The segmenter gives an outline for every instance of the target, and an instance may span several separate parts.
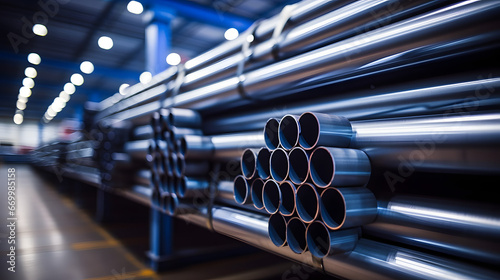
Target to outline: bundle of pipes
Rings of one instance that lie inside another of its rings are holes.
[[[328,255],[348,252],[354,248],[359,237],[360,227],[374,220],[377,212],[377,205],[375,197],[371,191],[364,187],[370,178],[370,162],[366,154],[359,150],[348,148],[352,137],[352,126],[346,118],[324,114],[306,112],[301,115],[285,115],[281,120],[269,119],[264,129],[264,135],[266,146],[258,150],[247,149],[241,157],[241,165],[242,175],[235,179],[234,196],[236,202],[242,204],[252,203],[256,209],[265,209],[271,216],[269,220],[269,237],[276,246],[281,247],[287,244],[294,253],[301,254],[308,250],[316,257],[322,258]]]

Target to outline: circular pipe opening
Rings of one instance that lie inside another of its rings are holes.
[[[333,158],[331,154],[326,148],[320,147],[313,151],[310,158],[310,171],[311,177],[314,183],[319,187],[326,187],[330,185],[333,179],[335,170],[334,162]]]
[[[281,120],[279,126],[278,134],[279,138],[279,142],[284,149],[288,150],[292,149],[298,143],[299,139],[300,128],[298,123],[295,117],[290,115],[285,115]]]
[[[309,171],[309,159],[306,151],[301,148],[297,147],[292,149],[289,155],[289,177],[292,182],[296,184],[300,184],[304,183],[307,179]]]
[[[172,216],[175,214],[176,210],[178,207],[178,199],[176,195],[172,193],[173,194],[168,195],[167,198],[166,210],[168,214]]]
[[[279,145],[279,136],[278,134],[279,124],[278,120],[274,119],[270,119],[266,122],[264,130],[264,137],[265,143],[267,148],[271,150],[277,149]]]
[[[172,130],[171,129],[168,133],[167,142],[168,142],[169,150],[174,151],[177,149],[176,140],[176,135],[174,131]]]
[[[304,223],[300,219],[296,218],[291,218],[287,225],[286,234],[286,238],[289,246],[291,250],[295,253],[300,254],[305,252],[307,248],[306,235],[306,227]]]
[[[175,193],[176,193],[178,197],[183,198],[186,196],[186,178],[184,177],[180,177],[175,179]]]
[[[187,143],[185,137],[182,137],[177,140],[177,142],[178,152],[183,156],[185,156],[187,148]]]
[[[173,175],[174,173],[174,169],[176,168],[175,155],[171,154],[168,157],[168,166],[167,164],[168,169],[168,173]]]
[[[275,246],[280,247],[284,246],[286,242],[286,227],[287,229],[285,218],[279,214],[274,214],[270,216],[268,224],[268,233],[269,237]]]
[[[251,197],[255,207],[256,208],[260,210],[264,208],[263,201],[263,191],[264,181],[261,179],[258,179],[254,180],[251,186]]]
[[[346,211],[345,206],[345,201],[343,196],[339,190],[333,188],[325,189],[321,195],[321,211],[322,219],[327,226],[332,229],[336,229],[340,228],[343,224],[345,220]]]
[[[241,175],[239,175],[235,178],[234,183],[233,197],[238,204],[244,204],[247,202],[249,193],[247,180]]]
[[[281,203],[281,195],[278,183],[273,180],[267,180],[264,185],[263,190],[263,203],[264,207],[268,213],[273,214],[277,213]]]
[[[270,169],[271,175],[273,179],[279,182],[281,182],[285,181],[288,175],[289,169],[289,163],[288,156],[285,150],[279,148],[279,149],[274,150],[271,155],[270,162]]]
[[[162,194],[160,198],[160,202],[161,204],[160,206],[163,211],[164,212],[166,213],[167,212],[166,209],[168,203],[167,198],[170,195],[166,194]]]
[[[159,188],[161,192],[167,193],[169,192],[169,188],[168,183],[169,185],[168,178],[170,177],[165,174],[163,172],[160,176],[160,181]]]
[[[263,179],[269,179],[270,177],[270,161],[271,153],[267,148],[263,148],[261,149],[260,149],[257,155],[257,172],[259,177]]]
[[[254,176],[256,168],[256,157],[254,152],[250,149],[246,149],[242,155],[241,160],[241,169],[244,176],[248,179],[252,178]]]
[[[177,156],[175,156],[175,167],[174,171],[177,176],[181,177],[185,174],[186,164],[184,158]]]
[[[315,189],[312,185],[308,184],[303,184],[297,189],[296,196],[296,206],[297,212],[301,220],[307,223],[312,222],[318,216],[319,208],[319,200],[318,195]]]
[[[330,234],[328,230],[324,224],[318,221],[315,221],[308,226],[306,235],[307,240],[307,244],[310,252],[315,256],[319,258],[323,258],[323,257],[327,256],[330,250]]]
[[[300,146],[306,149],[310,149],[314,148],[317,144],[319,139],[320,131],[320,125],[318,120],[316,116],[309,112],[307,112],[302,114],[299,118],[299,123],[301,131],[300,130],[299,142]]]
[[[294,213],[295,207],[295,186],[291,183],[292,182],[286,181],[280,184],[281,202],[279,209],[280,213],[285,216],[290,216]]]

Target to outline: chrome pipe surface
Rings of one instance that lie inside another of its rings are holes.
[[[322,220],[329,229],[336,230],[365,225],[373,221],[377,215],[377,202],[375,196],[369,189],[362,187],[346,187],[344,188],[326,188],[321,194],[321,199],[320,208]]]
[[[295,212],[295,194],[296,190],[295,186],[292,182],[288,181],[283,181],[285,182],[280,183],[279,187],[281,195],[281,203],[279,207],[279,212],[284,216],[292,216]]]
[[[305,253],[307,249],[306,234],[306,225],[299,218],[295,217],[289,220],[286,226],[286,239],[290,248],[294,253],[299,254]]]
[[[238,175],[234,180],[234,200],[239,204],[243,205],[248,204],[252,204],[251,188],[251,184],[244,176],[240,175]]]
[[[257,170],[257,174],[261,179],[266,180],[270,178],[271,177],[270,170],[270,161],[271,153],[269,149],[265,148],[262,148],[258,151],[257,156],[257,167],[256,165]]]
[[[312,153],[310,157],[310,175],[312,180],[317,187],[324,188],[330,186],[363,186],[368,182],[371,174],[371,167],[369,158],[363,151],[359,150],[342,148],[318,147]]]
[[[195,159],[211,159],[213,156],[215,147],[212,142],[210,137],[197,135],[184,135],[178,139],[179,152],[184,158],[188,160]]]
[[[289,177],[291,181],[295,184],[299,185],[305,183],[309,177],[309,156],[307,152],[303,149],[299,147],[295,147],[290,151],[288,156],[289,162]]]
[[[284,247],[287,242],[287,234],[286,236],[287,230],[287,223],[284,217],[278,213],[274,214],[273,214],[269,217],[268,226],[268,232],[269,238],[276,247]]]
[[[153,138],[153,130],[151,126],[149,125],[145,125],[141,126],[138,126],[132,130],[132,137],[134,140],[138,140],[147,139]]]
[[[256,175],[257,165],[257,151],[252,149],[245,149],[241,157],[240,161],[241,171],[243,175],[246,179],[250,179],[252,178]]]
[[[303,222],[308,223],[313,221],[319,217],[320,211],[320,199],[318,194],[314,186],[307,183],[302,185],[297,188],[295,197],[296,205],[296,210],[299,217]]]
[[[189,109],[173,108],[169,108],[168,111],[167,122],[169,126],[178,127],[197,129],[201,128],[202,122],[201,115],[197,112]]]
[[[262,196],[263,196],[262,200],[263,200],[264,209],[270,214],[276,214],[278,211],[280,207],[282,199],[279,184],[275,181],[270,179],[266,181],[263,187],[263,192]]]
[[[211,140],[214,146],[215,151],[214,154],[214,159],[221,160],[232,160],[236,158],[239,159],[246,148],[251,148],[258,149],[265,146],[264,138],[261,132],[249,132],[247,133],[241,133],[231,134],[212,136]]]
[[[279,122],[278,132],[279,142],[282,147],[287,151],[298,145],[299,142],[300,128],[298,121],[299,116],[293,115],[285,115]]]
[[[268,237],[268,217],[264,215],[254,214],[244,211],[233,209],[226,207],[216,207],[213,208],[212,213],[213,220],[212,221],[214,231],[234,238],[256,247],[263,249],[270,252],[312,267],[317,269],[321,269],[321,262],[313,258],[311,254],[307,252],[299,255],[294,253],[286,247],[276,247]]]
[[[265,144],[268,149],[272,151],[278,148],[280,144],[279,137],[279,120],[272,118],[266,121],[264,128],[264,136]]]
[[[254,180],[253,179],[250,190],[251,195],[251,199],[254,205],[254,207],[260,210],[264,209],[263,198],[262,196],[263,192],[264,181],[262,179],[258,178]]]
[[[270,169],[271,177],[275,180],[280,183],[285,181],[288,177],[289,171],[289,161],[287,152],[283,149],[279,148],[272,152],[270,160]]]
[[[128,154],[134,159],[139,160],[145,160],[147,155],[149,146],[150,144],[149,140],[138,140],[136,141],[130,141],[126,142],[124,147],[124,151]]]
[[[311,150],[318,146],[326,146],[344,148],[349,147],[353,133],[351,125],[347,118],[340,116],[318,113],[305,112],[299,117],[300,133],[299,143],[301,147],[307,150]]]
[[[353,228],[341,230],[335,230],[335,231],[328,229],[324,223],[320,221],[315,221],[310,224],[307,227],[306,239],[309,250],[313,255],[319,258],[323,258],[329,255],[348,253],[354,249],[361,233],[360,228]]]
[[[185,177],[178,177],[175,186],[175,191],[176,195],[180,198],[192,197],[206,195],[208,194],[209,184],[207,180],[203,178]]]
[[[408,249],[368,240],[363,238],[358,241],[357,247],[349,254],[335,255],[323,258],[323,266],[325,271],[329,274],[347,279],[414,279],[426,280],[431,279],[498,279],[500,276],[498,272],[482,268],[454,260],[438,257]]]

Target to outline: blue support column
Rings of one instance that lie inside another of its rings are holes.
[[[163,16],[161,22],[154,15],[156,11],[152,9],[153,16],[151,23],[147,26],[145,35],[146,43],[146,65],[147,69],[153,76],[165,70],[168,66],[166,62],[166,56],[171,52],[171,32],[170,21]],[[150,250],[149,255],[151,262],[151,267],[155,270],[159,270],[167,266],[166,262],[173,253],[173,218],[153,208],[151,208],[150,233]],[[161,11],[164,16],[165,11]]]

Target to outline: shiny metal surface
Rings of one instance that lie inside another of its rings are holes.
[[[339,230],[329,230],[324,223],[320,221],[314,221],[307,226],[306,239],[309,250],[313,255],[319,258],[323,258],[329,255],[347,253],[353,250],[357,243],[360,233],[360,228],[354,228]]]
[[[340,148],[318,147],[312,153],[310,157],[310,175],[312,180],[316,186],[323,188],[330,186],[362,186],[366,184],[370,178],[371,170],[370,160],[366,154],[360,150]]]
[[[169,108],[168,111],[167,122],[169,126],[177,127],[190,128],[195,128],[193,129],[201,128],[202,123],[202,119],[200,115],[195,111],[187,109],[175,108]]]
[[[319,217],[320,211],[320,201],[318,193],[313,185],[307,183],[302,185],[297,188],[295,197],[296,209],[298,215],[301,220],[306,223],[310,223]]]
[[[289,248],[296,254],[302,254],[308,250],[307,246],[306,237],[306,226],[298,217],[292,217],[288,222],[286,226],[286,237],[288,244]]]
[[[257,167],[257,174],[261,179],[266,180],[270,178],[271,177],[270,170],[270,161],[271,153],[269,149],[265,148],[262,148],[258,151],[257,156],[257,160],[256,165],[257,163],[256,169]]]
[[[268,225],[268,232],[269,238],[276,247],[282,247],[286,245],[287,243],[287,223],[285,219],[281,214],[277,213],[276,214],[272,214],[269,218]]]
[[[271,155],[270,161],[270,165],[271,177],[276,181],[280,183],[285,181],[288,177],[289,173],[289,161],[287,152],[283,149],[279,148],[273,151]]]
[[[124,148],[125,152],[131,156],[134,160],[141,160],[145,161],[148,153],[148,149],[150,145],[150,141],[148,140],[138,140],[136,141],[129,141],[125,143],[125,147]]]
[[[311,150],[318,146],[326,146],[344,148],[349,147],[352,136],[352,128],[349,120],[344,117],[318,113],[305,112],[299,117],[300,133],[299,143],[301,147],[307,150]]]
[[[279,184],[276,181],[272,180],[267,180],[264,185],[263,188],[262,194],[263,198],[262,197],[264,208],[269,214],[276,214],[281,206],[282,198]]]
[[[299,147],[295,147],[290,151],[288,155],[289,163],[289,179],[295,184],[299,185],[305,183],[309,177],[309,156],[307,152],[303,149]]]
[[[377,217],[377,201],[374,195],[369,189],[362,187],[345,187],[343,188],[326,188],[321,194],[321,199],[320,207],[322,220],[328,228],[335,230],[361,226],[371,222]]]
[[[179,177],[175,185],[175,192],[178,197],[181,198],[200,196],[208,194],[209,183],[206,179],[202,178],[186,177]]]
[[[265,144],[268,149],[272,151],[278,148],[280,144],[279,139],[279,120],[275,119],[276,118],[271,118],[266,121],[264,128],[264,136]]]
[[[298,122],[299,116],[295,115],[285,115],[279,122],[278,132],[279,142],[283,149],[289,151],[294,147],[298,145],[300,132],[300,126]]]

